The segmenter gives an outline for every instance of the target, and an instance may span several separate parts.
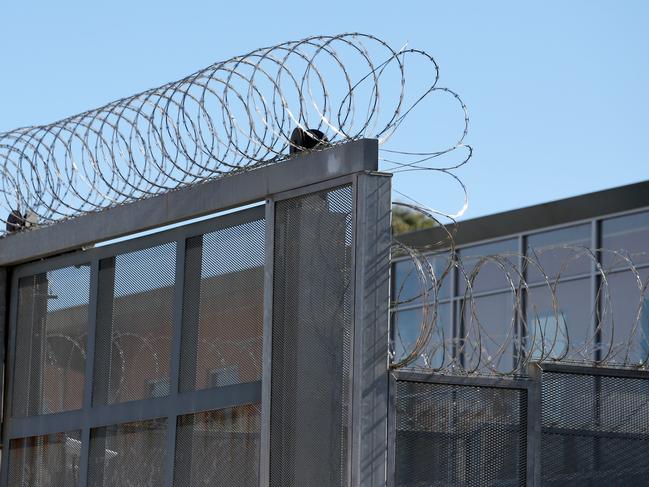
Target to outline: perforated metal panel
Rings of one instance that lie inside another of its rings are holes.
[[[100,261],[95,360],[95,374],[93,386],[93,404],[109,404],[161,396],[168,394],[169,386],[176,258],[176,242],[165,244],[119,255]]]
[[[178,487],[200,487],[217,486],[258,487],[259,477],[259,459],[260,409],[258,404],[233,408],[186,415],[178,418],[177,428],[174,485]]]
[[[259,479],[260,435],[260,406],[252,405],[260,400],[264,280],[264,260],[266,249],[265,207],[255,207],[173,230],[18,267],[15,272],[18,300],[11,342],[13,392],[10,402],[12,412],[3,427],[12,451],[3,457],[13,470],[3,469],[0,485],[50,486],[69,485],[70,479],[92,486],[161,486],[174,478],[175,484],[257,486]],[[82,433],[43,436],[32,435],[65,429],[79,429]],[[75,466],[67,466],[61,455],[70,456],[70,448],[76,448]],[[61,344],[82,342],[76,356],[74,347]],[[85,350],[88,335],[94,345]],[[84,372],[94,368],[92,380]],[[176,461],[180,473],[171,470]],[[93,366],[86,364],[86,352]]]
[[[9,486],[14,487],[77,487],[79,483],[79,475],[81,444],[80,431],[62,433],[12,440],[10,444],[9,475]]]
[[[541,447],[542,485],[555,487],[564,486],[630,486],[649,485],[649,379],[632,378],[551,372],[543,372],[542,377],[542,438]]]
[[[263,330],[263,305],[265,230],[265,220],[259,219],[250,222],[221,229],[214,232],[189,239],[187,245],[183,313],[183,326],[180,388],[182,392],[260,380]]]
[[[396,438],[395,457],[396,485],[400,487],[499,486],[524,486],[526,474],[526,440],[527,394],[526,390],[402,381],[397,381],[396,392]]]
[[[165,476],[164,465],[166,446],[167,420],[163,419],[152,420],[109,426],[95,429],[91,431],[90,454],[88,466],[88,487],[94,487],[124,486],[157,487],[163,485]]]
[[[16,344],[16,362],[14,382],[13,409],[14,416],[21,417],[59,412],[81,408],[83,399],[90,276],[90,266],[85,264],[54,270],[20,279]]]
[[[275,230],[272,347],[270,485],[274,487],[347,486],[347,463],[349,408],[349,384],[351,361],[351,261],[353,192],[350,185],[278,202],[275,207]]]

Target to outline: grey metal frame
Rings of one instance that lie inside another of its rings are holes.
[[[86,216],[33,231],[12,235],[0,241],[0,273],[11,271],[9,313],[0,315],[0,325],[7,323],[5,391],[12,391],[13,385],[16,333],[18,282],[21,277],[81,263],[91,263],[91,276],[83,409],[26,418],[13,418],[7,413],[2,432],[3,445],[0,487],[8,484],[10,439],[81,429],[82,443],[80,473],[80,486],[87,481],[90,430],[95,427],[167,416],[166,486],[173,485],[176,422],[178,415],[261,402],[262,412],[260,486],[268,483],[270,387],[274,213],[275,201],[346,184],[353,185],[354,205],[353,280],[362,282],[361,292],[354,299],[354,335],[363,337],[363,342],[353,343],[353,374],[360,373],[363,381],[351,381],[350,445],[354,464],[350,463],[349,480],[358,478],[359,466],[369,459],[370,452],[362,448],[359,435],[372,434],[374,453],[381,447],[387,452],[387,426],[375,425],[375,433],[366,427],[354,429],[368,403],[361,388],[367,389],[377,380],[386,382],[371,400],[375,418],[387,417],[387,337],[389,277],[390,203],[389,176],[375,173],[378,166],[378,144],[376,140],[363,139],[299,157],[285,162]],[[266,259],[264,275],[264,320],[263,369],[261,381],[227,386],[184,393],[178,391],[186,239],[246,220],[266,215]],[[99,260],[120,254],[170,242],[177,242],[170,393],[167,397],[141,400],[102,406],[92,406],[96,318],[99,281]],[[102,247],[87,248],[97,242],[132,234],[265,200],[265,205]],[[380,485],[372,481],[381,477],[381,466],[376,464],[372,478],[359,485]],[[370,281],[371,273],[378,276],[381,271],[384,278],[383,287]],[[4,411],[11,411],[11,394],[4,394]],[[372,224],[376,215],[384,215],[380,225]]]
[[[80,468],[80,485],[86,485],[90,429],[109,425],[165,417],[169,418],[167,428],[166,486],[173,486],[173,466],[175,454],[175,429],[178,416],[191,413],[257,403],[261,401],[261,382],[252,382],[181,393],[178,389],[184,286],[185,243],[188,238],[235,225],[259,219],[264,216],[264,206],[258,206],[249,209],[153,235],[45,260],[17,267],[12,275],[12,307],[10,321],[10,335],[7,365],[8,391],[13,389],[17,314],[17,297],[18,281],[22,277],[76,264],[91,262],[90,298],[88,308],[88,336],[84,388],[84,401],[82,409],[30,417],[10,417],[11,407],[11,393],[7,394],[6,409],[8,413],[3,438],[2,465],[9,466],[10,441],[15,438],[29,437],[80,429],[82,433],[82,456]],[[135,250],[156,246],[168,242],[176,242],[176,280],[174,286],[174,315],[170,378],[170,392],[168,396],[106,405],[92,405],[94,371],[94,357],[100,260]],[[7,485],[9,469],[3,467],[0,485]]]
[[[356,189],[354,251],[353,263],[355,271],[354,284],[353,389],[351,397],[354,405],[352,419],[352,466],[350,486],[375,487],[385,485],[387,480],[388,420],[389,384],[388,386],[390,271],[391,222],[391,178],[384,174],[358,174],[355,184]]]
[[[391,176],[373,171],[365,171],[274,195],[267,201],[266,210],[267,231],[264,326],[264,348],[262,388],[262,418],[260,472],[260,487],[268,487],[270,479],[270,433],[272,352],[273,252],[274,226],[275,206],[276,202],[346,185],[351,185],[353,198],[352,269],[353,334],[351,338],[352,352],[352,376],[350,382],[351,412],[348,425],[351,460],[347,474],[347,486],[380,487],[386,483],[387,435],[389,302],[390,280],[390,256]]]
[[[11,288],[10,283],[11,281],[9,269],[0,267],[0,344],[2,344],[0,351],[0,383],[2,388],[0,391],[0,418],[4,417],[6,378],[5,379],[6,369],[6,347],[8,332],[8,325],[9,309]],[[4,423],[0,420],[0,439],[4,434]]]
[[[540,407],[539,382],[531,378],[515,377],[506,378],[500,377],[474,376],[453,376],[413,371],[398,370],[390,372],[389,446],[388,469],[388,487],[396,487],[396,466],[395,462],[396,446],[396,382],[401,381],[406,381],[423,383],[495,388],[522,390],[526,393],[527,410],[526,423],[526,487],[540,486],[540,434],[536,434],[537,424],[540,432]]]
[[[273,199],[268,199],[266,203],[266,242],[264,284],[264,313],[262,379],[260,454],[260,466],[259,483],[260,487],[268,486],[270,477],[270,433],[271,399],[272,343],[273,297],[274,242],[275,214],[275,203]]]

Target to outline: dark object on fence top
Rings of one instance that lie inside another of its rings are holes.
[[[26,223],[26,219],[24,215],[20,211],[16,210],[12,210],[7,218],[6,223],[6,233],[13,233],[21,230],[25,227]]]
[[[322,131],[315,129],[310,129],[304,130],[297,126],[292,132],[290,140],[291,144],[290,149],[290,154],[295,154],[314,149],[326,147],[329,143],[327,136]]]

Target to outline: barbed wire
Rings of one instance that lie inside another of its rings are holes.
[[[555,245],[522,253],[509,252],[466,259],[457,247],[455,237],[459,227],[457,220],[465,214],[469,205],[468,189],[455,171],[469,162],[473,154],[471,146],[465,144],[469,119],[467,107],[458,94],[448,90],[463,112],[464,122],[460,138],[446,145],[447,149],[438,153],[423,154],[408,161],[383,159],[394,174],[415,171],[432,171],[443,174],[460,187],[464,197],[453,213],[432,208],[402,192],[394,190],[401,199],[393,205],[422,216],[436,227],[430,234],[432,240],[420,246],[407,245],[397,236],[393,236],[392,261],[405,260],[411,264],[409,279],[402,277],[400,287],[394,274],[391,308],[391,368],[416,368],[435,373],[469,375],[526,375],[530,362],[556,361],[617,367],[649,368],[649,280],[643,279],[635,260],[646,256],[613,249],[595,249],[572,245]],[[588,281],[587,303],[567,294],[561,290],[575,277],[568,270],[579,261]],[[627,276],[634,296],[621,303],[613,297],[615,285],[610,283],[613,274]],[[433,158],[459,150],[464,152],[458,161],[434,166]],[[495,296],[502,298],[496,319],[485,303]],[[581,307],[580,321],[568,315],[566,308]],[[545,256],[559,254],[564,260],[548,265]],[[417,293],[404,287],[407,280],[417,285]],[[443,308],[454,307],[451,313]]]
[[[598,280],[596,306],[590,310],[594,326],[578,340],[561,312],[560,275],[550,275],[535,255],[488,255],[468,265],[457,254],[454,241],[455,221],[468,207],[467,189],[454,171],[471,160],[473,149],[465,143],[469,121],[468,110],[458,93],[439,85],[440,71],[435,59],[424,51],[407,47],[395,48],[373,35],[350,33],[332,36],[316,36],[262,48],[210,66],[184,78],[47,125],[22,128],[0,134],[0,221],[5,221],[7,231],[40,226],[285,160],[304,150],[316,150],[363,137],[376,138],[380,144],[382,169],[397,174],[423,170],[444,173],[460,186],[464,194],[463,204],[453,215],[432,209],[397,191],[408,202],[396,203],[423,214],[443,229],[443,238],[420,249],[409,247],[395,239],[394,254],[411,258],[421,293],[402,299],[398,290],[393,298],[396,344],[404,351],[400,357],[394,357],[393,367],[417,366],[444,372],[516,374],[522,372],[531,360],[592,361],[645,367],[649,360],[646,332],[641,325],[647,290],[631,256],[619,251],[614,257],[628,268],[638,285],[639,299],[633,323],[616,324],[608,281],[609,270],[603,268],[597,255],[606,252],[571,247],[573,258],[589,259]],[[407,152],[389,144],[413,111],[434,94],[446,95],[457,104],[463,118],[458,137],[441,147]],[[508,323],[501,324],[497,337],[481,316],[474,284],[485,268],[498,268],[511,298]],[[458,298],[462,327],[454,333],[440,325],[439,292],[452,275],[462,283],[463,295]],[[422,301],[420,327],[415,339],[399,337],[398,310],[417,300]],[[540,312],[530,288],[545,287],[545,300],[552,304]],[[451,256],[440,271],[430,264],[430,252]],[[415,71],[418,83],[413,83],[411,66],[422,64],[423,70]],[[540,283],[526,279],[531,269],[540,277]],[[457,151],[461,156],[454,162],[443,156]]]
[[[467,261],[456,251],[451,230],[445,229],[450,240],[420,249],[395,242],[394,253],[411,265],[395,287],[391,310],[393,327],[392,368],[408,367],[450,374],[525,375],[530,362],[550,361],[645,369],[649,367],[649,281],[643,278],[635,260],[647,258],[645,254],[630,254],[623,250],[597,249],[568,245],[555,245],[529,251],[526,255],[514,252],[481,256]],[[586,287],[587,302],[562,291],[562,287],[576,281]],[[442,302],[455,307],[455,328],[440,317]],[[613,276],[624,276],[630,289],[622,296],[614,292]],[[501,299],[495,322],[493,310],[483,303],[494,295]],[[402,319],[403,313],[415,309],[418,315],[414,321]],[[569,315],[567,308],[581,307],[581,319]],[[568,270],[577,264],[586,271],[576,276]],[[457,291],[442,296],[442,289],[449,289],[451,278]],[[417,291],[406,290],[405,282],[416,283]],[[483,289],[485,282],[490,284],[489,290]],[[436,246],[444,250],[431,250]],[[553,260],[544,259],[550,254]]]
[[[401,167],[405,170],[425,170],[443,172],[462,188],[464,198],[458,210],[451,214],[431,208],[401,192],[395,191],[406,201],[397,201],[393,205],[415,213],[432,223],[431,240],[420,246],[408,245],[393,235],[392,262],[405,260],[411,267],[399,286],[395,274],[391,307],[391,368],[419,368],[429,372],[455,375],[526,375],[529,363],[552,361],[614,367],[649,368],[649,280],[643,278],[636,259],[646,260],[646,254],[631,254],[623,249],[595,249],[574,245],[553,245],[538,249],[531,248],[525,253],[509,252],[465,258],[457,247],[455,237],[459,227],[457,219],[465,214],[469,203],[467,187],[453,171],[468,162],[472,154],[472,148],[462,145],[466,132],[457,147],[468,147],[468,157],[455,166],[441,167]],[[576,277],[588,282],[587,303],[566,294],[561,289],[576,278],[570,270],[579,261],[583,274]],[[611,277],[625,275],[633,296],[625,295],[626,301],[615,300]],[[500,296],[499,315],[494,321],[493,312],[484,303],[495,296]],[[581,307],[581,320],[568,316],[566,308]],[[443,306],[453,306],[452,319],[442,313]],[[416,284],[417,292],[405,288],[406,281]],[[547,263],[546,255],[551,255],[555,261]],[[466,107],[457,97],[466,114]]]
[[[464,146],[468,123],[465,106],[455,92],[438,86],[439,68],[433,57],[423,51],[406,47],[397,49],[373,35],[349,33],[334,36],[316,36],[262,48],[210,66],[184,78],[46,125],[21,128],[0,134],[0,221],[5,221],[7,232],[43,225],[122,204],[227,175],[278,162],[304,150],[314,150],[358,138],[378,138],[388,171],[407,171],[426,167],[434,159]],[[387,143],[415,108],[435,92],[451,95],[465,112],[465,126],[457,142],[441,150],[406,152]],[[420,89],[406,90],[407,84],[415,84],[406,66],[423,66],[416,76]],[[466,148],[468,161],[471,150]]]

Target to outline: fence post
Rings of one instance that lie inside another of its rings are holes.
[[[358,174],[356,205],[356,226],[357,232],[355,246],[354,345],[353,405],[352,487],[384,487],[387,481],[388,417],[389,398],[388,393],[388,344],[390,269],[389,259],[391,236],[391,180],[388,175],[376,173]]]
[[[7,356],[6,349],[8,325],[8,301],[9,285],[7,267],[0,267],[0,343],[2,347],[0,350],[0,379],[5,376],[6,370],[5,360]],[[0,423],[1,435],[4,431],[4,418],[5,414],[4,407],[5,401],[4,388],[0,391],[0,409],[1,407]],[[8,382],[4,377],[4,385]]]
[[[533,362],[528,365],[528,373],[530,380],[530,384],[528,389],[527,428],[527,487],[539,487],[541,484],[541,436],[542,432],[541,417],[541,383],[542,369],[538,363]]]

